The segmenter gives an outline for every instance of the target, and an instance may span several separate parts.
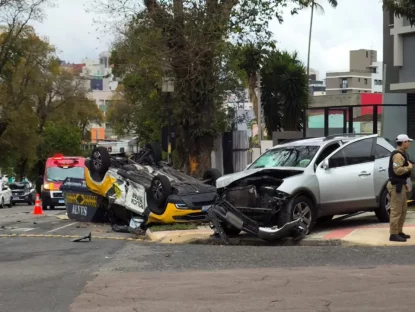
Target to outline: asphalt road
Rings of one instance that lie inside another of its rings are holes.
[[[90,242],[76,243],[64,238],[0,238],[0,311],[69,311],[73,312],[162,311],[188,312],[279,311],[414,311],[415,248],[410,247],[376,248],[315,247],[276,247],[177,245],[156,245],[136,242],[94,239]],[[41,225],[48,231],[58,229],[54,234],[69,229],[54,223],[56,218],[47,216]],[[16,225],[11,223],[10,212],[0,210],[0,225],[8,223],[8,232]],[[20,222],[27,226],[34,222],[34,216],[21,211],[27,218]]]

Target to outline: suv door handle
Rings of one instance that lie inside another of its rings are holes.
[[[371,175],[371,173],[367,173],[366,171],[362,171],[358,176],[367,176]]]
[[[378,170],[379,172],[383,172],[386,171],[386,168],[379,167]]]

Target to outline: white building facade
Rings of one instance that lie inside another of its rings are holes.
[[[383,91],[383,62],[373,62],[371,67],[372,71],[371,77],[372,81],[372,93],[382,93]]]

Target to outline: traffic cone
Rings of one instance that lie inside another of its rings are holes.
[[[34,208],[33,213],[35,215],[43,215],[43,210],[41,205],[40,198],[39,194],[36,194],[36,199]]]

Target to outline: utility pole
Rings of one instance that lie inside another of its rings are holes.
[[[262,138],[262,127],[261,122],[262,124],[261,115],[261,82],[260,71],[258,71],[257,76],[257,99],[258,105],[257,110],[258,121],[257,119],[258,129],[258,134],[259,144],[261,144]]]
[[[171,119],[172,111],[171,102],[171,98],[170,94],[175,91],[174,90],[174,82],[173,78],[169,77],[163,77],[162,80],[162,92],[167,94],[166,95],[166,105],[168,116],[168,139],[167,144],[168,142],[167,157],[167,161],[170,165],[172,159],[171,158],[171,150],[172,134]]]

